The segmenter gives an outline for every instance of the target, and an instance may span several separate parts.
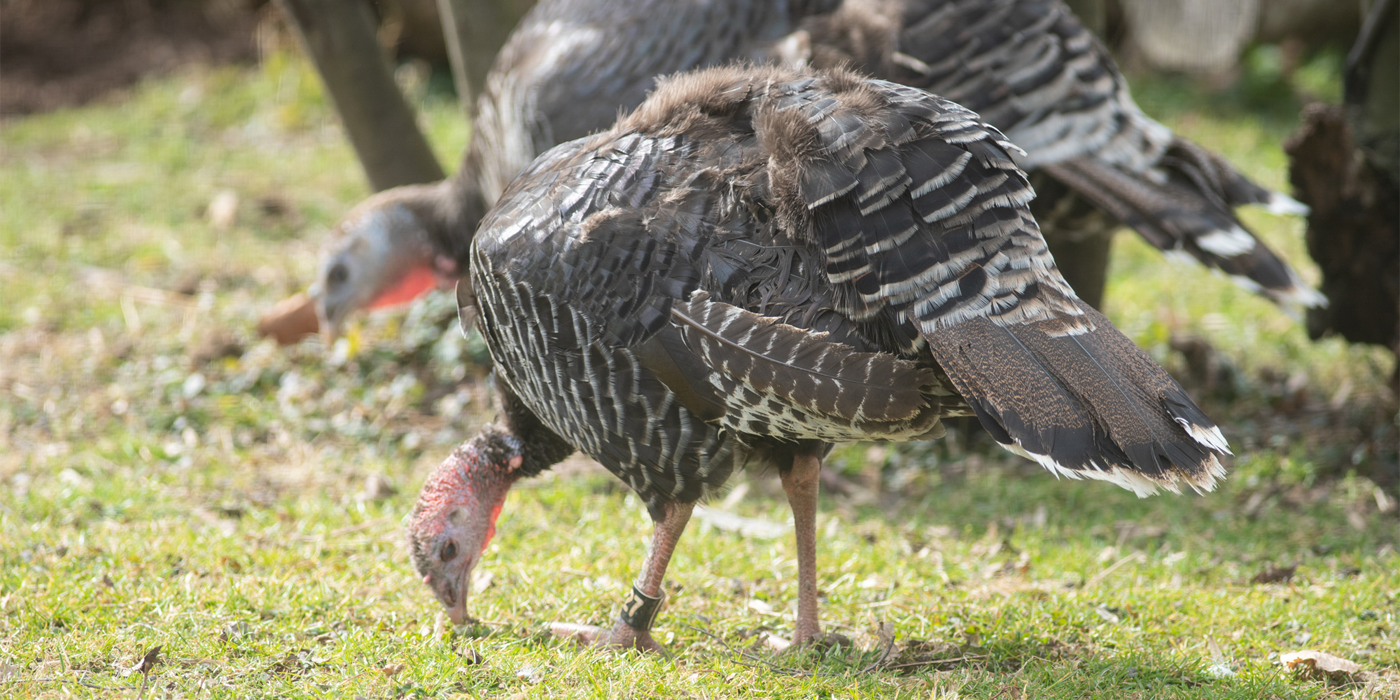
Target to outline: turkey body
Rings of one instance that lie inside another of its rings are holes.
[[[817,66],[852,65],[877,77],[927,90],[977,112],[1026,152],[1017,162],[1029,171],[1042,195],[1032,209],[1050,239],[1105,235],[1116,221],[1131,227],[1157,249],[1193,258],[1232,277],[1240,285],[1282,304],[1325,305],[1325,298],[1300,280],[1288,264],[1245,229],[1233,212],[1234,206],[1260,204],[1280,213],[1307,213],[1301,204],[1249,181],[1218,155],[1176,135],[1143,113],[1133,102],[1126,82],[1106,49],[1060,0],[847,0],[836,13],[807,19],[802,30],[810,35],[810,61]],[[1094,218],[1085,203],[1105,215]]]
[[[772,67],[715,69],[668,79],[638,110],[605,133],[557,147],[541,156],[506,190],[473,241],[469,284],[458,285],[463,309],[475,312],[505,389],[552,432],[605,465],[638,492],[659,524],[720,488],[736,466],[747,461],[776,466],[795,509],[801,572],[798,639],[815,634],[814,469],[829,443],[863,440],[910,440],[938,436],[944,416],[975,415],[1000,443],[1062,475],[1109,480],[1144,495],[1159,487],[1208,489],[1223,472],[1217,457],[1227,450],[1218,430],[1167,375],[1072,291],[1057,272],[1027,205],[1033,195],[1003,136],[961,107],[919,90],[836,71],[809,73]],[[525,464],[527,475],[550,465]]]

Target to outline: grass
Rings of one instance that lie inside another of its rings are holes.
[[[400,525],[427,470],[491,415],[480,343],[460,338],[445,297],[365,320],[333,349],[311,342],[285,351],[255,338],[251,329],[261,310],[311,281],[317,248],[337,216],[366,192],[363,178],[307,65],[278,53],[255,69],[198,69],[142,86],[112,103],[4,123],[0,211],[0,681],[5,697],[88,695],[344,697],[495,696],[513,697],[1306,698],[1396,697],[1400,651],[1396,501],[1367,477],[1393,469],[1394,403],[1384,386],[1393,360],[1377,350],[1314,342],[1277,309],[1196,268],[1169,266],[1129,234],[1118,237],[1108,298],[1112,320],[1192,385],[1237,448],[1231,478],[1213,495],[1139,499],[1106,485],[1058,481],[1023,462],[954,439],[922,446],[843,446],[831,460],[858,487],[853,496],[825,498],[819,522],[824,621],[855,647],[781,658],[751,649],[761,633],[790,631],[796,569],[790,537],[745,536],[695,521],[670,568],[671,603],[657,631],[675,659],[579,650],[546,634],[548,620],[608,624],[641,557],[650,525],[642,506],[614,479],[580,458],[512,492],[471,607],[482,623],[454,631],[408,566]],[[1281,142],[1291,125],[1213,106],[1214,98],[1172,81],[1145,81],[1138,96],[1147,108],[1271,186],[1283,186]],[[722,509],[781,525],[788,516],[771,474],[743,474]],[[1358,661],[1365,675],[1341,685],[1291,675],[1277,655],[1307,647]],[[428,93],[419,105],[443,163],[455,163],[468,135],[450,98]],[[1298,221],[1248,212],[1252,227],[1309,274]],[[1194,378],[1170,343],[1183,334],[1205,338],[1230,381]],[[221,229],[203,211],[224,190],[238,195],[237,220]],[[148,675],[131,669],[156,644],[161,658]],[[879,624],[891,623],[895,646],[883,657]],[[1251,581],[1286,566],[1294,573],[1270,584]]]

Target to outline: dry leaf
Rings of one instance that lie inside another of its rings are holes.
[[[1297,565],[1282,567],[1269,567],[1254,576],[1249,582],[1253,584],[1263,584],[1287,582],[1292,578],[1297,568]]]
[[[526,665],[518,669],[516,673],[517,677],[531,683],[539,683],[544,679],[545,671],[543,667],[531,665]]]
[[[488,570],[478,569],[473,573],[471,582],[470,589],[473,594],[478,594],[490,587],[494,579],[494,573]]]
[[[744,517],[715,508],[703,505],[697,505],[694,511],[694,517],[701,522],[722,531],[736,533],[744,537],[755,539],[774,539],[782,536],[791,531],[791,526],[770,521],[765,519]]]
[[[163,645],[156,645],[148,650],[137,663],[128,669],[123,675],[124,677],[140,672],[143,676],[149,673],[159,661],[159,656]]]
[[[221,190],[214,196],[209,205],[206,214],[212,226],[217,230],[226,230],[232,226],[236,219],[239,201],[237,193],[231,190]]]
[[[387,476],[373,472],[366,478],[364,489],[356,496],[356,500],[362,502],[380,501],[385,500],[397,494],[397,489]]]
[[[1305,650],[1281,655],[1279,660],[1292,670],[1305,676],[1322,678],[1336,682],[1345,682],[1361,671],[1361,667],[1354,662],[1322,652],[1311,650]]]
[[[484,657],[474,648],[469,646],[460,652],[464,663],[467,665],[479,665],[484,663]]]

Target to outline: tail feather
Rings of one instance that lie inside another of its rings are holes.
[[[1218,456],[1230,453],[1221,432],[1170,377],[1096,311],[1080,303],[1094,327],[1072,334],[1054,332],[1050,322],[1003,326],[984,319],[974,319],[926,335],[945,372],[991,434],[1008,449],[1068,477],[1108,480],[1145,497],[1160,488],[1178,492],[1183,483],[1198,491],[1209,491],[1224,472]]]
[[[1242,287],[1261,294],[1282,305],[1324,306],[1327,299],[1300,279],[1290,266],[1238,222],[1230,207],[1249,203],[1288,209],[1287,198],[1256,186],[1225,165],[1219,158],[1196,147],[1176,149],[1171,152],[1185,155],[1162,160],[1178,175],[1161,183],[1087,157],[1044,166],[1049,174],[1139,232],[1151,245],[1169,253],[1184,253],[1231,276]],[[1187,162],[1200,162],[1204,167],[1186,166]]]

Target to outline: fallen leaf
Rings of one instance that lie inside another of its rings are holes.
[[[775,539],[784,535],[791,530],[790,526],[762,519],[745,517],[715,508],[702,505],[697,505],[694,511],[694,518],[721,531],[734,532],[742,536],[757,539]]]
[[[752,599],[747,602],[747,607],[761,614],[768,615],[774,614],[774,610],[771,604],[759,599]]]
[[[1311,650],[1304,650],[1281,655],[1279,660],[1296,673],[1310,677],[1322,678],[1336,682],[1346,682],[1362,670],[1359,664],[1322,652]]]
[[[1224,678],[1234,677],[1236,674],[1230,666],[1224,662],[1216,662],[1205,668],[1205,674],[1211,677],[1219,679]]]
[[[905,644],[896,657],[886,664],[887,668],[912,668],[926,666],[941,666],[947,664],[956,664],[966,660],[963,650],[957,645],[951,643],[915,640]]]
[[[526,665],[517,670],[516,676],[531,683],[540,683],[543,679],[545,675],[545,669],[541,667],[532,665]]]
[[[894,625],[889,622],[881,621],[876,631],[881,648],[886,648],[893,644],[894,640]]]
[[[477,569],[473,574],[470,589],[473,594],[477,594],[489,588],[494,579],[494,573],[488,570]]]
[[[231,190],[220,190],[213,198],[207,209],[207,216],[212,226],[217,230],[226,230],[231,227],[236,219],[239,201],[237,193]]]
[[[1121,619],[1117,614],[1104,607],[1095,607],[1094,612],[1102,619],[1109,623],[1114,624],[1120,623]]]
[[[362,502],[381,501],[389,498],[397,493],[397,489],[392,483],[387,476],[373,472],[366,478],[364,489],[356,496],[356,500]]]
[[[317,660],[309,649],[302,648],[288,652],[285,657],[279,660],[269,669],[271,673],[302,674],[319,664]]]
[[[143,676],[148,674],[155,666],[159,661],[159,656],[163,645],[156,645],[145,652],[141,659],[134,665],[128,669],[123,673],[123,677],[129,676],[136,673],[141,673]]]
[[[1249,582],[1253,584],[1265,584],[1287,582],[1293,577],[1298,565],[1292,565],[1284,567],[1269,567],[1254,576]]]
[[[463,661],[466,665],[479,665],[484,663],[484,657],[474,648],[469,646],[462,650],[461,654]]]

